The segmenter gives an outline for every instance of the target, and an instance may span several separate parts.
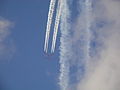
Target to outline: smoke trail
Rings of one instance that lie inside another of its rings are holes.
[[[51,0],[49,9],[48,18],[46,32],[45,43],[44,47],[44,51],[47,52],[49,39],[50,30],[53,16],[55,5],[56,0]]]
[[[86,38],[86,51],[85,55],[86,53],[85,59],[86,57],[86,67],[88,67],[88,64],[90,61],[89,62],[90,58],[90,54],[89,56],[90,51],[88,50],[90,50],[90,46],[91,34],[91,30],[90,29],[92,21],[92,8],[91,4],[92,6],[91,0],[85,0],[85,8],[84,12],[85,10],[85,15],[86,23],[83,24],[86,24],[86,36],[85,34]]]
[[[81,64],[79,64],[83,61],[87,68],[87,63],[89,63],[89,57],[90,41],[91,33],[90,33],[91,19],[91,1],[89,0],[84,1],[86,2],[82,2],[82,12],[80,12],[80,18],[77,18],[80,20],[76,23],[78,24],[79,22],[78,28],[74,29],[73,33],[73,37],[72,35],[70,35],[71,30],[70,29],[72,25],[70,24],[68,20],[70,17],[70,12],[67,1],[65,1],[63,2],[64,6],[62,10],[65,12],[63,13],[62,11],[61,24],[61,33],[62,35],[60,41],[61,39],[60,52],[60,65],[61,63],[60,69],[61,73],[59,78],[60,80],[60,82],[61,90],[77,90],[73,87],[75,87],[71,81],[71,76],[72,76],[70,73],[72,68],[76,67],[77,69],[75,75],[72,75],[75,76],[76,76],[76,78],[80,78],[80,75],[78,75],[82,72],[79,69],[81,68]],[[73,66],[73,63],[75,63],[75,66]],[[78,53],[78,54],[76,53],[77,51]],[[79,82],[80,79],[78,79]],[[81,3],[81,0],[80,1]],[[79,54],[81,55],[78,55]]]
[[[90,47],[91,35],[91,31],[92,15],[92,4],[91,0],[87,0],[83,1],[84,0],[79,0],[79,10],[80,8],[79,14],[76,20],[78,21],[76,22],[74,27],[73,25],[70,26],[73,26],[73,36],[71,37],[73,42],[71,43],[73,46],[71,51],[69,52],[74,52],[71,54],[73,54],[71,58],[73,59],[70,62],[70,69],[71,67],[70,71],[73,72],[73,69],[74,71],[75,72],[70,74],[70,80],[71,82],[70,87],[75,90],[76,90],[76,86],[78,82],[80,82],[82,78],[83,78],[85,73],[87,72],[86,69],[88,66],[89,68],[90,56]]]
[[[61,14],[62,12],[61,17],[61,23],[60,24],[61,28],[60,26],[61,31],[61,35],[60,42],[61,42],[60,49],[60,70],[59,83],[61,90],[70,90],[68,89],[69,87],[69,66],[70,52],[69,53],[70,49],[70,45],[68,41],[70,40],[69,35],[69,31],[70,27],[68,22],[69,16],[70,12],[69,14],[69,9],[67,4],[67,0],[61,0],[61,7],[62,11]]]
[[[61,12],[62,6],[61,8],[62,4],[61,6],[61,0],[59,0],[58,3],[57,12],[55,22],[54,30],[52,44],[51,53],[53,53],[55,48],[56,40],[58,29],[60,20]]]
[[[77,38],[76,37],[76,34],[73,38],[70,34],[70,24],[68,20],[70,17],[70,12],[69,10],[67,1],[64,1],[63,3],[64,5],[62,10],[65,12],[62,12],[61,21],[61,35],[62,33],[61,39],[60,54],[60,65],[61,63],[60,69],[61,73],[59,78],[60,80],[60,82],[61,90],[70,90],[72,87],[70,83],[70,79],[71,79],[69,74],[70,72],[70,68],[72,67],[71,62],[75,62],[75,60],[73,56],[72,56],[74,52],[71,50],[73,49],[72,45],[75,46],[72,44],[72,40]],[[83,58],[79,58],[78,58],[80,62],[82,60],[80,59],[84,59],[86,62],[89,58],[89,41],[88,43],[90,36],[90,31],[89,33],[90,29],[89,31],[90,27],[90,21],[89,23],[90,18],[90,14],[89,15],[88,11],[90,12],[90,8],[89,8],[90,6],[89,1],[86,1],[84,5],[84,7],[86,7],[83,11],[81,16],[86,20],[83,20],[79,22],[82,23],[82,26],[84,23],[84,27],[83,25],[82,27],[79,31],[79,32],[77,31],[73,31],[78,33],[77,34],[79,34],[79,36],[84,36],[84,35],[88,37],[80,38],[78,38],[82,40],[80,41],[81,43],[84,42],[84,44],[79,52],[82,52],[83,54]],[[78,67],[80,66],[76,63],[76,64]],[[78,46],[73,47],[75,48]],[[78,57],[77,55],[76,57]]]

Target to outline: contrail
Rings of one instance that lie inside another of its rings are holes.
[[[61,42],[60,49],[60,73],[59,80],[61,81],[59,81],[61,89],[62,90],[73,90],[73,86],[71,84],[71,80],[70,75],[72,64],[71,66],[71,61],[75,63],[76,63],[76,67],[78,67],[77,69],[77,73],[76,77],[80,78],[78,77],[80,77],[79,71],[80,72],[79,68],[81,64],[82,63],[78,63],[84,61],[87,68],[87,65],[88,61],[89,63],[89,57],[90,59],[89,54],[90,44],[90,40],[91,32],[90,34],[91,18],[91,4],[90,0],[86,0],[85,2],[82,2],[83,4],[82,12],[80,12],[80,21],[77,23],[81,24],[77,27],[80,27],[78,31],[76,27],[76,30],[74,30],[75,35],[73,38],[70,34],[70,30],[71,26],[68,20],[69,20],[70,16],[70,11],[68,6],[68,2],[69,1],[65,0],[62,2],[63,6],[61,15],[61,21],[60,26],[61,24],[60,30],[61,28],[61,33],[60,44]],[[75,52],[78,51],[79,54],[82,53],[82,56],[78,55],[73,56],[72,57],[73,53],[77,53]],[[71,40],[72,39],[77,42],[74,43],[76,44],[72,44]],[[77,63],[75,62],[75,58],[73,57],[77,57]],[[73,48],[76,50],[74,51],[72,51],[72,47]],[[75,47],[73,46],[73,47],[71,45],[76,45],[75,46]],[[77,38],[79,41],[79,42],[76,40]],[[79,48],[77,50],[75,48]]]
[[[52,24],[52,20],[54,11],[56,0],[51,0],[49,9],[48,18],[46,32],[45,43],[44,47],[44,51],[47,52],[48,48],[49,37],[51,25]]]
[[[60,65],[60,70],[59,83],[61,90],[70,90],[68,89],[69,87],[69,57],[70,45],[68,41],[70,39],[69,36],[69,23],[68,22],[69,16],[70,12],[69,14],[69,9],[67,4],[67,0],[61,0],[61,10],[62,8],[61,16],[61,20],[60,27],[61,33],[60,44],[61,42],[60,47],[60,63],[59,61]]]
[[[57,12],[55,22],[54,30],[52,44],[51,53],[53,53],[55,49],[56,39],[59,25],[61,13],[62,4],[61,6],[62,1],[61,3],[62,0],[59,0],[58,3]]]
[[[55,20],[55,24],[54,28],[53,39],[52,44],[51,53],[53,53],[55,48],[56,40],[58,29],[58,28],[60,21],[61,18],[61,25],[60,23],[61,31],[61,41],[60,41],[61,43],[60,48],[61,46],[60,59],[60,70],[59,83],[61,90],[68,90],[69,78],[69,63],[68,59],[69,55],[67,56],[65,55],[69,52],[66,50],[71,50],[69,49],[65,49],[70,47],[69,42],[67,42],[68,40],[66,39],[69,39],[69,25],[68,21],[69,15],[69,9],[67,5],[67,0],[58,0],[57,12]],[[55,5],[56,0],[51,0],[50,5],[48,16],[48,20],[47,24],[46,35],[45,42],[44,51],[47,52],[48,46],[49,37],[51,24],[52,23],[52,19],[54,11]]]
[[[87,49],[86,54],[86,67],[88,67],[88,65],[90,57],[89,53],[90,51],[89,52],[90,48],[91,35],[90,26],[91,28],[92,16],[91,17],[92,9],[92,4],[91,0],[85,0],[85,11],[86,25],[86,51]]]

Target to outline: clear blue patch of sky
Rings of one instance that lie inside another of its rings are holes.
[[[12,32],[10,37],[12,38],[15,45],[16,51],[14,55],[9,62],[0,63],[0,90],[4,89],[2,90],[36,90],[59,90],[58,85],[59,65],[59,41],[57,41],[57,48],[54,54],[52,55],[46,55],[43,51],[44,41],[45,33],[47,18],[48,11],[49,5],[49,0],[3,0],[5,1],[0,1],[0,16],[2,16],[4,18],[9,20],[15,24],[11,31]],[[60,34],[57,35],[60,36]]]

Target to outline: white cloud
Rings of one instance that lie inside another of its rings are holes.
[[[4,19],[5,18],[0,17],[0,61],[5,59],[9,59],[7,58],[11,57],[12,53],[13,55],[14,50],[14,46],[12,42],[12,39],[8,36],[10,36],[11,30],[10,30],[12,26],[13,28],[13,23],[8,20]]]
[[[105,36],[104,38],[100,36],[98,40],[101,40],[101,38],[104,45],[104,47],[102,51],[100,51],[100,57],[94,56],[96,60],[95,59],[93,63],[92,59],[89,63],[89,67],[86,68],[86,72],[87,71],[84,77],[79,83],[77,87],[77,90],[120,90],[120,77],[119,79],[120,73],[120,39],[120,18],[119,20],[120,13],[119,8],[120,10],[120,1],[118,0],[103,0],[99,1],[94,8],[96,8],[97,11],[94,11],[95,15],[94,19],[96,20],[96,18],[105,19],[110,23],[106,25],[102,28],[99,29],[102,31],[98,33],[106,35]],[[99,8],[102,12],[103,13],[99,13],[99,9],[98,11]],[[104,8],[105,9],[100,9],[100,7]]]
[[[78,90],[120,90],[120,78],[119,80],[120,72],[120,50],[119,52],[120,48],[120,39],[117,39],[120,37],[119,34],[114,34],[116,35],[111,36],[109,39],[105,40],[105,43],[106,49],[101,52],[101,58],[96,58],[100,61],[96,61],[97,63],[96,67],[95,64],[93,67],[93,65],[88,68],[88,70],[86,71],[88,71],[83,79],[80,83],[78,87],[79,87]],[[92,68],[92,70],[89,69],[90,68]],[[115,31],[114,33],[116,33]]]

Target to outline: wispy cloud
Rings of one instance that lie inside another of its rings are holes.
[[[84,78],[79,82],[77,90],[120,90],[120,78],[119,80],[120,72],[119,70],[120,66],[120,38],[120,21],[119,17],[120,13],[119,8],[120,10],[120,1],[118,0],[101,0],[101,1],[94,3],[97,4],[93,6],[96,6],[93,8],[94,16],[94,23],[95,25],[97,20],[106,22],[108,24],[102,23],[102,25],[95,29],[98,35],[97,39],[95,40],[99,40],[96,42],[102,42],[102,43],[104,47],[100,46],[96,48],[98,48],[103,49],[98,51],[100,56],[98,57],[95,53],[93,56],[95,60],[90,60],[89,65],[90,66],[86,68],[87,73],[86,71]],[[100,11],[98,10],[99,8],[100,10]],[[92,57],[91,59],[93,59]]]
[[[67,90],[69,87],[69,59],[71,54],[67,52],[70,52],[70,46],[68,41],[70,40],[69,35],[69,31],[70,27],[68,21],[70,13],[69,10],[67,3],[67,0],[61,0],[62,13],[61,18],[61,24],[60,25],[61,29],[61,33],[60,44],[61,42],[60,49],[60,63],[59,61],[60,65],[60,70],[59,83],[61,90]]]
[[[67,90],[120,90],[120,85],[119,87],[120,81],[119,77],[120,75],[120,70],[119,72],[120,64],[120,18],[119,20],[120,13],[119,8],[120,10],[120,1],[118,0],[97,0],[99,1],[93,0],[85,0],[85,3],[83,0],[79,0],[80,4],[78,7],[80,11],[79,15],[76,18],[76,22],[68,22],[67,20],[69,19],[69,15],[66,14],[70,13],[68,6],[64,7],[63,11],[68,13],[61,13],[65,17],[61,17],[61,28],[61,36],[60,57],[61,71],[60,78],[60,82],[62,89],[63,90],[65,90],[64,87],[65,86]]]
[[[12,42],[12,41],[9,36],[10,36],[11,30],[10,30],[12,26],[13,28],[13,23],[8,20],[7,20],[2,17],[0,17],[0,60],[8,59],[9,56],[10,58],[14,51],[14,46]]]
[[[120,31],[116,32],[114,30],[114,34],[110,36],[110,37],[105,40],[104,39],[104,44],[106,48],[104,48],[104,49],[101,53],[100,52],[101,56],[100,58],[96,57],[97,60],[93,62],[90,63],[96,63],[92,65],[90,65],[87,69],[87,71],[85,76],[79,84],[78,86],[78,90],[102,90],[100,89],[105,90],[119,90],[120,88],[119,83],[120,85],[120,78],[119,80],[120,72],[119,70],[120,66],[120,50],[119,52],[120,46],[120,38],[119,40]],[[115,34],[116,33],[118,34]]]

